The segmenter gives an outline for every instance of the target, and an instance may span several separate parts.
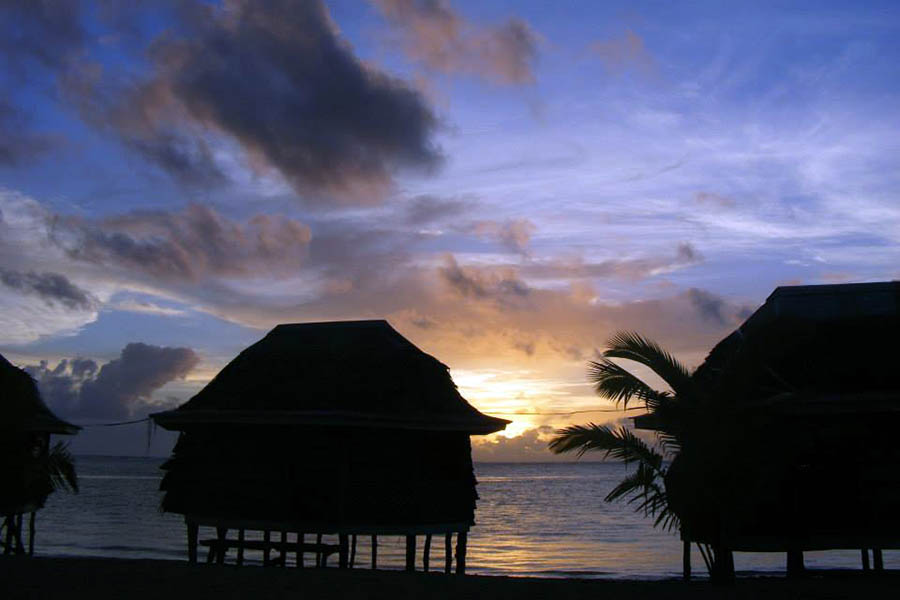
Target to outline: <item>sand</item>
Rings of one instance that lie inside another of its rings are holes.
[[[570,600],[647,599],[764,598],[768,600],[787,598],[831,599],[842,598],[896,598],[900,589],[900,573],[890,572],[877,576],[855,572],[815,574],[801,580],[774,578],[739,579],[732,587],[717,587],[707,582],[595,580],[468,576],[363,570],[273,568],[196,565],[172,561],[76,558],[32,558],[0,556],[0,597],[11,599],[81,598],[102,599],[166,600],[293,599],[336,599],[351,598],[381,600],[487,598],[494,600]]]

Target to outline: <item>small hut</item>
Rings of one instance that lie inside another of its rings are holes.
[[[459,394],[447,367],[396,332],[385,320],[280,325],[238,355],[205,388],[178,409],[150,415],[160,427],[181,432],[162,479],[163,510],[184,515],[187,527],[189,561],[196,562],[198,544],[209,547],[208,561],[224,562],[226,551],[237,548],[237,562],[242,563],[244,549],[262,550],[266,564],[285,564],[293,552],[300,567],[305,551],[315,555],[317,565],[324,565],[330,553],[338,553],[341,568],[354,564],[357,536],[371,536],[371,567],[377,566],[377,535],[406,535],[406,567],[414,570],[416,536],[424,536],[423,563],[427,571],[432,535],[445,536],[445,570],[450,571],[452,534],[457,536],[457,572],[464,572],[467,532],[474,523],[476,493],[469,436],[501,431],[509,421],[482,415]],[[199,526],[215,527],[217,537],[198,541]],[[323,536],[337,536],[337,544],[323,543]],[[228,530],[237,530],[237,538],[228,538]]]
[[[803,550],[862,549],[863,566],[868,569],[868,549],[872,549],[875,569],[882,568],[881,549],[900,547],[900,447],[893,440],[900,427],[900,373],[896,343],[900,336],[900,282],[780,287],[734,332],[716,345],[692,377],[702,386],[716,394],[733,418],[727,418],[728,472],[734,483],[728,501],[714,510],[718,522],[692,532],[692,539],[709,543],[713,529],[725,548],[742,551],[787,551],[789,573],[803,570]],[[652,418],[636,418],[637,427],[653,428]]]
[[[47,496],[58,486],[78,488],[70,457],[63,447],[59,445],[50,451],[50,434],[73,435],[81,429],[58,418],[43,402],[34,381],[28,373],[16,367],[0,355],[0,390],[3,400],[0,410],[4,413],[0,425],[0,511],[3,519],[3,532],[0,538],[5,554],[26,552],[23,540],[23,516],[29,514],[29,534],[27,554],[33,554],[35,535],[35,512],[44,506]]]

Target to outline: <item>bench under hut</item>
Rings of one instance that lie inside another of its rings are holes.
[[[64,445],[60,443],[51,448],[51,435],[74,435],[81,429],[57,417],[43,401],[34,380],[27,372],[11,364],[0,354],[0,413],[0,511],[0,543],[4,554],[33,554],[35,538],[35,513],[44,506],[48,495],[59,487],[77,490],[77,481],[73,462]],[[24,541],[24,515],[29,515],[28,527],[29,531],[27,550]]]
[[[710,544],[717,542],[732,551],[787,552],[789,574],[803,571],[803,551],[838,549],[862,549],[863,568],[869,569],[869,549],[876,569],[882,569],[882,549],[900,547],[900,447],[894,439],[900,427],[900,374],[897,345],[900,334],[900,282],[780,287],[738,329],[715,346],[693,375],[694,381],[724,406],[721,422],[720,467],[706,489],[716,489],[713,508],[696,501],[698,516],[683,522],[688,540]],[[635,418],[637,428],[654,429],[652,417]]]
[[[189,561],[196,562],[198,544],[210,547],[207,561],[223,562],[228,549],[237,549],[237,562],[242,563],[244,550],[262,550],[265,564],[286,564],[293,553],[298,567],[304,565],[304,553],[315,555],[316,564],[323,567],[330,553],[338,553],[340,567],[353,566],[358,535],[370,538],[372,568],[377,564],[378,535],[406,536],[406,569],[415,569],[416,536],[424,536],[423,567],[428,570],[432,535],[445,538],[444,569],[450,572],[452,536],[456,535],[456,571],[465,572],[467,530],[473,525],[477,497],[469,437],[503,430],[508,421],[481,414],[459,394],[446,366],[405,339],[384,320],[279,325],[258,342],[241,352],[201,391],[177,409],[150,415],[160,427],[181,432],[170,459],[164,465],[162,510],[184,515],[187,527]],[[199,541],[199,526],[216,528],[216,537]],[[323,543],[323,536],[337,537],[337,543]],[[237,531],[237,538],[228,538],[228,530]]]

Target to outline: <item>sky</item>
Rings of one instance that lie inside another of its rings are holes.
[[[280,322],[384,318],[419,347],[447,364],[463,395],[481,411],[514,421],[502,434],[473,439],[475,460],[551,460],[545,446],[554,428],[580,422],[623,422],[623,414],[591,392],[586,364],[616,331],[633,330],[659,341],[693,367],[780,285],[892,280],[900,277],[900,9],[896,2],[605,2],[362,0],[159,1],[154,3],[2,0],[0,18],[0,353],[35,376],[45,400],[60,416],[84,426],[138,419],[187,401],[233,357]],[[75,453],[143,454],[149,449],[144,424],[87,428],[71,442]],[[167,454],[173,436],[156,431],[149,452]]]

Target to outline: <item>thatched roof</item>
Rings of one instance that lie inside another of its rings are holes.
[[[734,332],[716,345],[694,375],[697,380],[721,389],[738,402],[780,404],[795,410],[831,410],[900,411],[900,372],[897,368],[896,341],[900,332],[900,282],[778,287],[764,304]],[[789,394],[791,399],[781,404],[778,398],[787,399]]]
[[[486,434],[503,429],[509,421],[484,415],[472,406],[459,394],[446,366],[408,341],[383,320],[280,324],[258,342],[244,350],[195,396],[177,409],[151,415],[161,427],[181,430],[196,424],[324,425],[466,432],[473,434]]]
[[[0,392],[3,402],[0,408],[4,413],[0,422],[0,429],[11,429],[19,431],[65,434],[76,434],[81,428],[58,418],[46,405],[41,398],[35,382],[27,372],[11,364],[0,354]]]

